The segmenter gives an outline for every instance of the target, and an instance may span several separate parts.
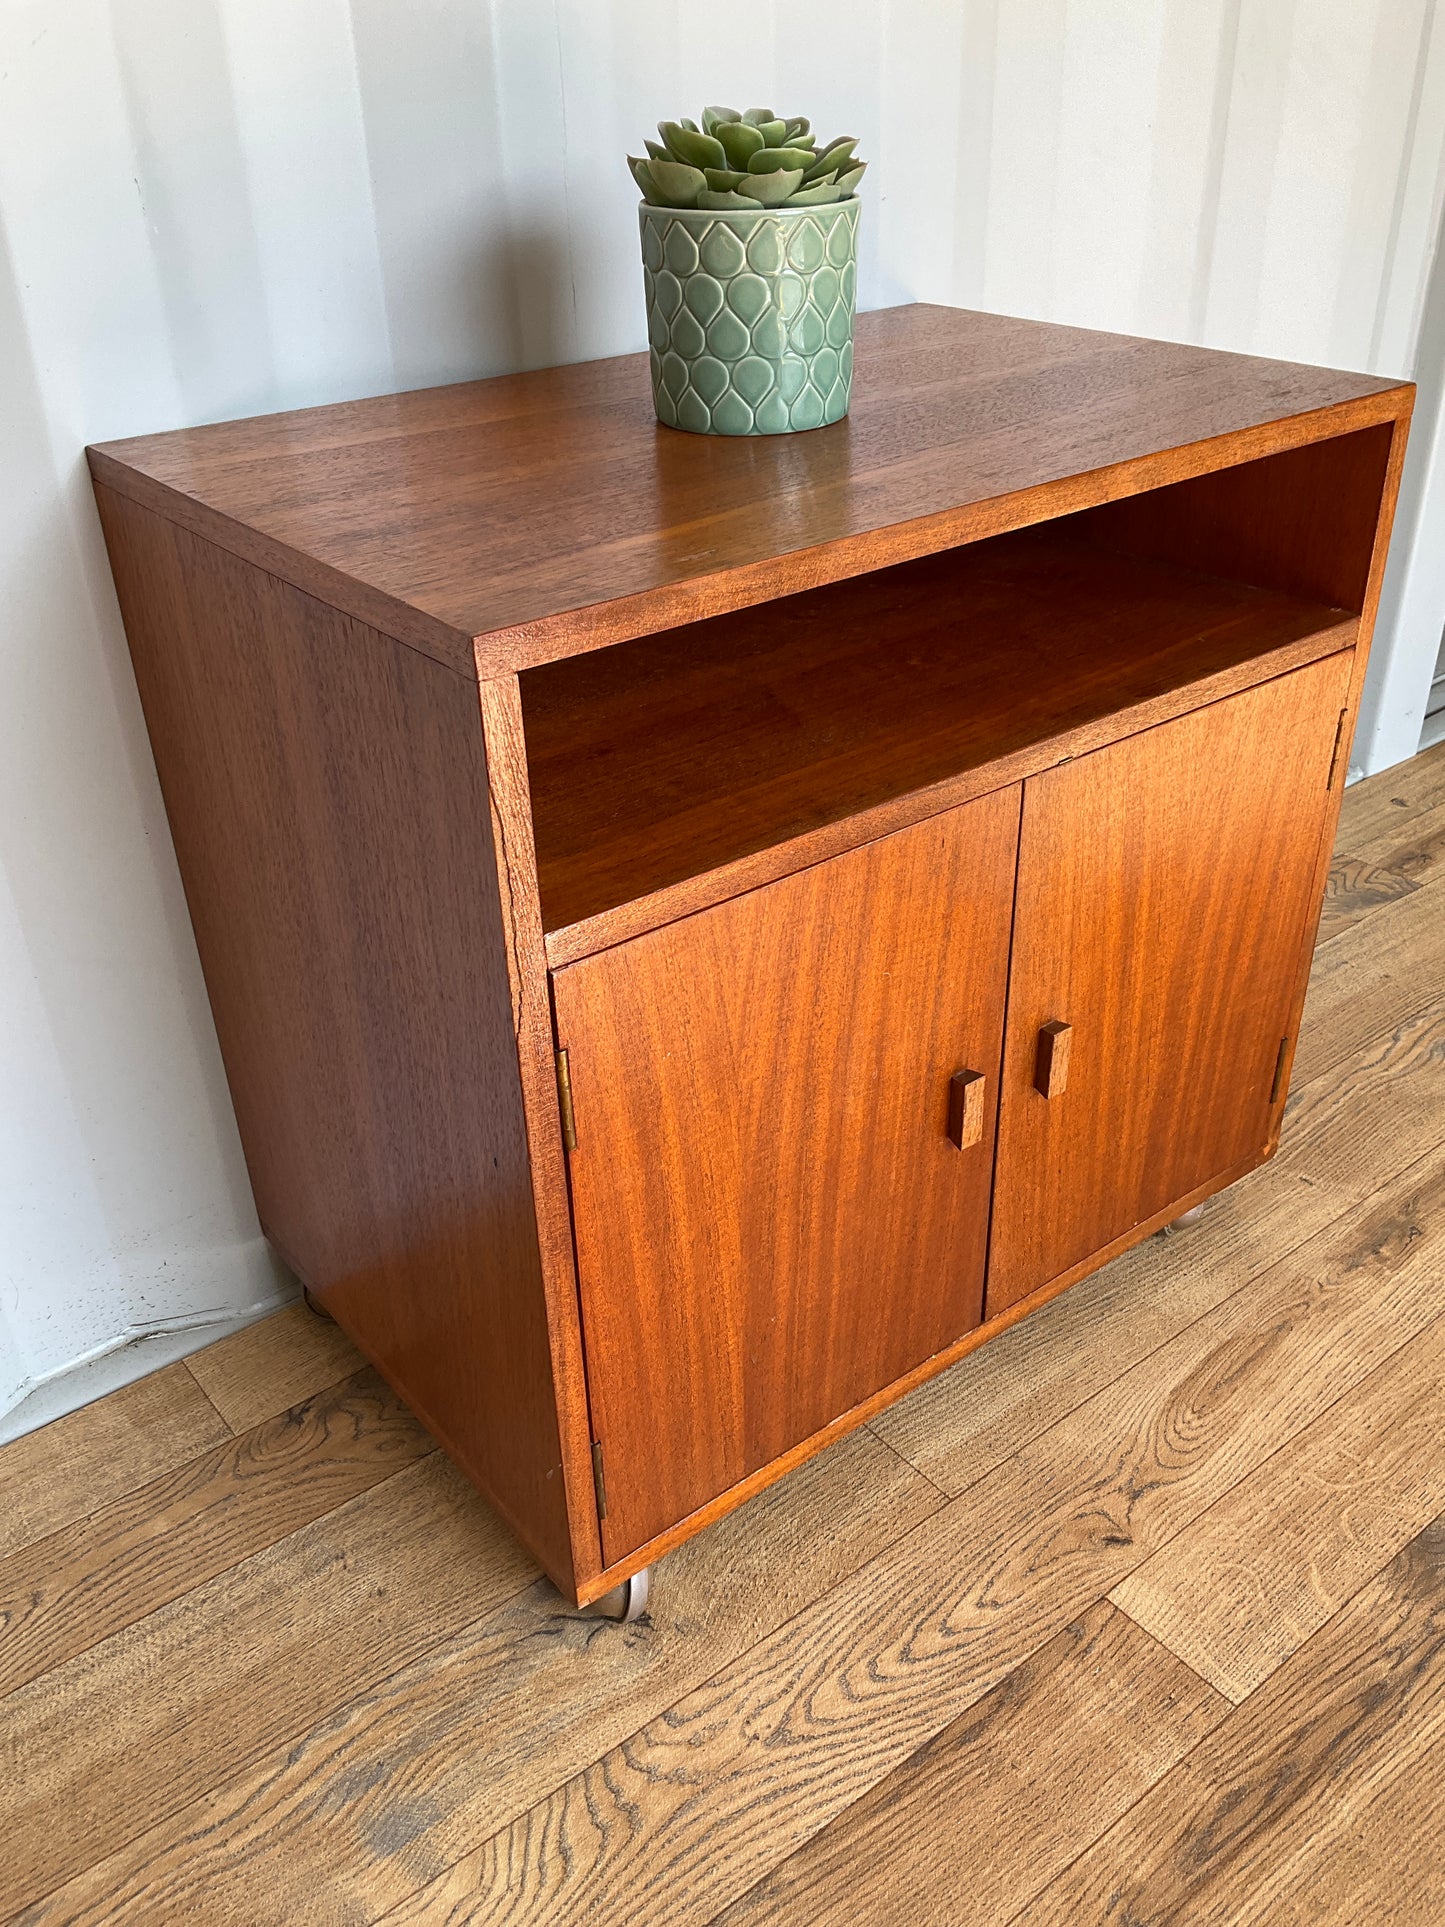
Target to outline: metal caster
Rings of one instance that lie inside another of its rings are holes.
[[[650,1568],[644,1567],[637,1573],[589,1604],[584,1610],[589,1615],[607,1618],[620,1623],[631,1623],[640,1619],[647,1609],[650,1589]]]
[[[308,1311],[318,1318],[327,1322],[335,1323],[333,1316],[312,1293],[309,1288],[302,1285],[303,1300]]]
[[[1172,1232],[1186,1229],[1200,1222],[1204,1214],[1204,1206],[1202,1202],[1182,1214],[1165,1227],[1166,1232]]]

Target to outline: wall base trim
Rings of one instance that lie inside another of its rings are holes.
[[[297,1292],[277,1292],[242,1308],[221,1308],[135,1326],[79,1357],[23,1383],[0,1407],[0,1445],[31,1432],[269,1315],[296,1296]]]

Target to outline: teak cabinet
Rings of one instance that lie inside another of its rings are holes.
[[[815,434],[751,442],[689,437],[654,424],[642,356],[118,443],[89,451],[98,503],[261,1221],[277,1249],[405,1397],[573,1600],[612,1595],[659,1554],[887,1402],[1270,1155],[1276,1144],[1413,397],[1407,384],[995,317],[918,306],[861,317],[852,416]]]

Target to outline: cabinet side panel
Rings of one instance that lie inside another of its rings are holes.
[[[476,683],[100,487],[97,493],[139,686],[260,1217],[267,1233],[564,1588],[572,1585],[567,1503]]]

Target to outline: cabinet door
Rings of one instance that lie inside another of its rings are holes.
[[[1071,1269],[1178,1199],[1260,1156],[1270,1135],[1281,1041],[1294,1033],[1305,943],[1317,912],[1317,865],[1331,801],[1328,787],[1351,659],[1338,655],[1047,772],[1025,785],[987,1310],[990,1317]],[[1046,1096],[1051,1026],[1056,1026],[1053,1094]]]
[[[569,1159],[591,1408],[606,1479],[603,1549],[611,1561],[677,1522],[976,1326],[980,1318],[1019,808],[1017,785],[566,967],[553,977],[559,1042],[567,1048],[577,1143]],[[954,1097],[958,1145],[949,1137],[951,1079],[972,1070],[985,1080]]]

